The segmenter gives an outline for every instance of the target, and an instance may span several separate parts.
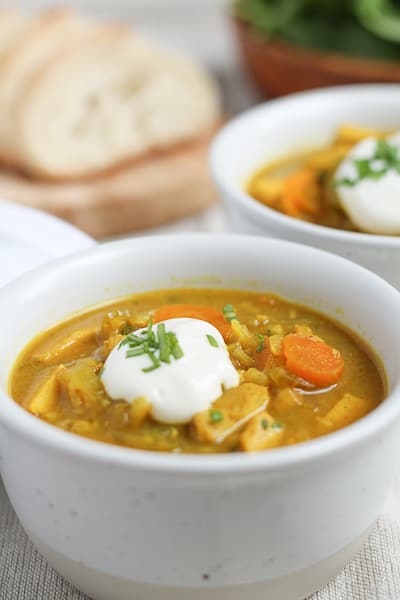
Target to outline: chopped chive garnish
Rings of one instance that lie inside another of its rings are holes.
[[[228,321],[231,321],[238,318],[237,317],[235,311],[235,310],[232,304],[226,304],[223,308],[223,313],[225,317]]]
[[[267,419],[262,419],[261,424],[263,429],[266,430],[268,429],[269,425],[269,423]]]
[[[170,341],[170,337],[166,335],[165,324],[161,322],[157,327],[157,334],[160,353],[159,351],[159,355],[160,361],[167,363],[170,363],[171,347]]]
[[[138,347],[130,349],[126,352],[126,358],[131,358],[137,356],[139,356],[145,354],[145,350],[143,346],[142,347]]]
[[[150,318],[147,328],[148,337],[152,337],[151,336],[153,325],[153,323],[152,318]]]
[[[161,366],[160,360],[156,357],[154,353],[149,351],[148,353],[147,353],[152,363],[153,363],[152,366],[142,369],[142,372],[146,372],[144,373],[150,372],[157,369]]]
[[[213,423],[217,423],[222,421],[224,417],[221,411],[217,410],[210,410],[209,417],[210,415],[210,421]]]
[[[154,371],[158,369],[160,365],[155,365],[145,368],[142,369],[142,372],[147,373]]]
[[[264,336],[260,334],[256,334],[256,335],[260,341],[259,342],[257,347],[256,352],[259,353],[263,351],[265,346],[264,341]]]
[[[170,340],[171,352],[174,358],[177,360],[183,357],[184,354],[182,349],[178,341],[175,333],[169,331],[168,336]]]
[[[161,323],[157,325],[156,333],[153,328],[153,323],[150,319],[147,328],[137,334],[133,333],[128,334],[119,344],[118,349],[122,347],[127,346],[125,357],[130,358],[147,355],[151,361],[151,365],[141,370],[147,373],[159,368],[162,363],[170,363],[172,356],[176,361],[184,355],[175,333],[171,332],[166,332],[165,324]]]
[[[206,336],[211,346],[212,346],[218,349],[219,345],[217,341],[212,335],[208,334],[206,334]]]

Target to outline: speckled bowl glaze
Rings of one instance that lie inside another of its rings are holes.
[[[325,584],[355,553],[383,508],[398,462],[400,403],[400,294],[387,283],[357,265],[336,256],[301,245],[246,236],[208,235],[184,235],[173,237],[144,238],[103,245],[36,270],[0,291],[0,430],[1,472],[8,494],[24,528],[51,565],[94,600],[230,600],[301,599]],[[91,441],[57,429],[28,414],[7,395],[8,374],[20,349],[36,334],[82,308],[126,294],[159,288],[184,286],[240,288],[271,291],[330,315],[363,336],[375,349],[385,365],[390,393],[380,408],[346,429],[304,444],[259,453],[211,456],[166,454],[132,450]]]
[[[275,237],[305,244],[330,251],[350,259],[372,270],[400,289],[400,236],[384,236],[351,232],[320,226],[287,216],[265,206],[248,195],[245,190],[246,182],[262,166],[302,151],[325,146],[331,142],[338,127],[350,123],[390,130],[400,130],[400,85],[390,84],[363,84],[339,87],[334,87],[297,94],[262,104],[230,121],[216,137],[211,152],[211,165],[214,177],[226,205],[232,228],[236,232]]]

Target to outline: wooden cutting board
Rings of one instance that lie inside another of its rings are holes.
[[[211,178],[208,166],[208,154],[211,135],[199,141],[174,150],[151,156],[96,180],[73,183],[54,183],[34,181],[17,173],[0,171],[0,198],[26,205],[49,212],[71,223],[96,238],[101,238],[118,235],[156,226],[191,215],[208,207],[216,200],[217,194]]]

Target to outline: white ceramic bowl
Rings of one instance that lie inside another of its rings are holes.
[[[371,269],[400,289],[400,237],[365,234],[342,231],[308,223],[284,215],[259,203],[245,192],[245,185],[251,175],[265,164],[304,150],[326,146],[333,138],[338,126],[350,123],[386,129],[400,129],[400,86],[393,84],[375,84],[337,87],[297,94],[262,104],[231,121],[216,138],[211,151],[211,165],[214,177],[225,201],[234,231],[276,237],[306,244],[334,252]]]
[[[7,491],[24,528],[51,565],[94,600],[243,600],[263,600],[267,597],[282,600],[300,600],[324,584],[351,558],[382,511],[397,465],[400,436],[400,294],[386,282],[351,262],[305,246],[247,236],[182,235],[174,237],[144,238],[103,245],[39,269],[0,290],[0,427],[1,471]],[[373,413],[347,428],[311,442],[260,453],[207,456],[163,454],[115,447],[75,436],[42,422],[13,402],[7,394],[8,375],[19,351],[33,336],[72,313],[90,305],[133,292],[179,286],[233,287],[272,291],[323,312],[349,326],[372,345],[385,364],[391,394]]]

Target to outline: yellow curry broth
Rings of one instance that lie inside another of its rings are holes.
[[[372,136],[382,138],[388,135],[389,131],[383,131],[357,126],[347,125],[339,128],[335,137],[331,144],[324,148],[318,148],[297,154],[287,156],[283,159],[267,164],[260,169],[251,177],[246,186],[246,191],[259,202],[273,209],[295,218],[327,227],[351,231],[359,231],[341,208],[336,194],[334,178],[335,171],[341,162],[356,144],[365,139]]]
[[[140,294],[98,307],[58,325],[34,339],[21,353],[11,374],[9,385],[11,396],[28,410],[42,419],[67,431],[105,442],[129,447],[170,452],[208,453],[266,449],[272,447],[288,445],[323,435],[348,424],[374,409],[384,399],[385,387],[383,375],[372,353],[361,341],[329,319],[304,307],[291,304],[273,295],[231,290],[178,289]],[[237,389],[225,391],[212,408],[222,412],[225,421],[211,420],[209,411],[196,415],[188,425],[165,425],[150,419],[144,399],[141,404],[111,400],[104,391],[99,375],[108,352],[133,327],[143,327],[157,308],[170,304],[188,304],[211,306],[221,311],[226,304],[234,305],[237,320],[232,321],[232,337],[228,343],[228,349],[233,363],[240,373],[241,383]],[[296,332],[321,338],[341,353],[345,365],[343,374],[338,383],[327,389],[320,389],[294,376],[286,368],[281,348],[284,335]],[[269,363],[257,368],[260,341],[265,336],[273,354]],[[223,430],[234,424],[231,435],[225,435]],[[239,413],[237,408],[240,404],[247,413]],[[266,397],[268,404],[266,410],[261,408]]]

